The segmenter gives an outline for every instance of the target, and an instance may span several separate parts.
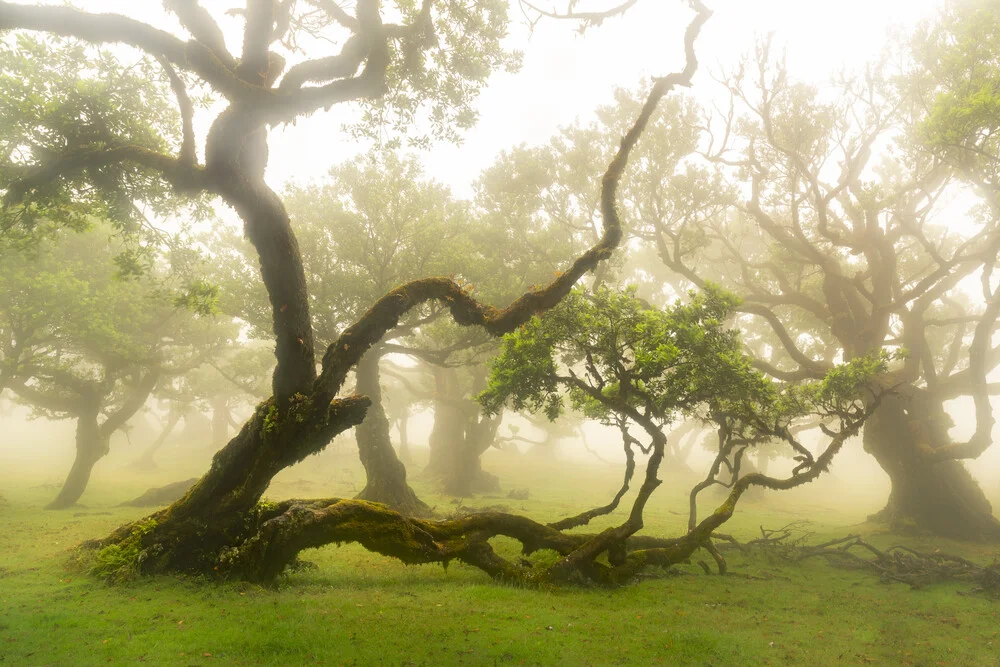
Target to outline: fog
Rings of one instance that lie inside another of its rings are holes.
[[[166,0],[162,2],[0,0],[0,660],[14,663],[435,664],[993,664],[1000,533],[1000,335],[1000,157],[1000,6],[979,0],[751,0],[443,0]]]

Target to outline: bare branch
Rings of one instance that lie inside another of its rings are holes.
[[[208,11],[203,8],[197,0],[164,0],[164,7],[176,15],[185,29],[198,41],[208,47],[217,58],[229,69],[235,69],[236,61],[226,47],[223,33]]]
[[[182,121],[182,142],[178,158],[179,164],[192,168],[196,165],[196,149],[193,125],[193,105],[187,93],[186,86],[169,62],[161,56],[157,58],[167,74],[172,89],[177,99]]]
[[[465,326],[481,326],[492,335],[499,336],[512,331],[536,314],[555,307],[584,274],[595,269],[600,262],[609,258],[621,240],[622,228],[616,207],[617,189],[631,152],[641,136],[660,100],[675,86],[689,86],[697,66],[694,43],[701,27],[712,13],[698,0],[693,0],[692,5],[698,12],[685,33],[686,65],[682,71],[655,80],[643,108],[625,137],[602,179],[601,207],[604,229],[602,238],[545,288],[525,293],[503,310],[478,302],[455,281],[445,278],[430,278],[414,281],[395,289],[377,301],[361,319],[349,328],[327,349],[322,362],[322,371],[314,386],[314,392],[324,398],[332,398],[341,388],[348,372],[371,346],[397,325],[401,317],[416,306],[433,299],[444,301],[457,324]]]
[[[52,6],[21,5],[0,0],[0,30],[24,29],[75,37],[94,43],[126,43],[151,55],[164,57],[176,66],[195,72],[223,94],[231,98],[259,97],[260,91],[239,80],[226,65],[208,46],[197,40],[185,42],[170,34],[145,23],[118,14],[92,14],[68,7]]]

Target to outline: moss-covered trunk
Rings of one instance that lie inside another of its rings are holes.
[[[993,515],[991,505],[976,481],[960,461],[928,462],[924,460],[923,452],[946,444],[948,439],[946,417],[942,407],[914,398],[886,397],[864,429],[864,447],[877,461],[890,478],[892,486],[887,506],[872,518],[899,525],[909,521],[940,536],[975,541],[1000,539],[1000,521]]]

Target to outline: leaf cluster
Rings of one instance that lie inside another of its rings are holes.
[[[805,414],[842,415],[859,408],[856,402],[876,374],[885,370],[885,356],[866,357],[834,369],[821,381],[805,385],[781,385],[754,368],[751,358],[745,353],[738,331],[726,324],[739,299],[713,285],[663,309],[654,308],[636,298],[634,288],[618,291],[603,287],[591,293],[578,289],[557,308],[504,338],[502,352],[493,364],[488,387],[478,398],[486,411],[495,412],[507,404],[515,410],[542,411],[552,420],[562,412],[566,398],[589,416],[612,424],[622,419],[655,423],[662,427],[684,416],[717,423],[725,422],[731,430],[751,439],[779,432],[791,419]]]

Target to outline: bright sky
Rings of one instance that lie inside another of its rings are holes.
[[[560,126],[588,116],[596,106],[610,101],[614,86],[635,87],[647,76],[669,73],[682,63],[681,36],[691,14],[682,0],[644,0],[625,15],[579,36],[570,22],[542,21],[530,36],[515,0],[511,0],[515,23],[510,45],[525,51],[524,68],[517,74],[496,76],[478,104],[482,118],[460,147],[442,145],[424,155],[427,171],[453,187],[457,194],[468,194],[468,184],[500,151],[522,142],[543,143]],[[718,87],[707,74],[727,68],[752,47],[755,36],[774,31],[776,45],[786,45],[792,75],[822,82],[839,67],[858,68],[879,53],[892,26],[908,26],[933,13],[943,0],[704,0],[714,12],[696,46],[701,65],[692,93],[709,98],[718,94]],[[274,132],[268,178],[277,187],[290,178],[300,181],[322,178],[329,167],[364,149],[341,136],[340,127],[352,118],[353,108],[345,106],[300,121],[296,126]],[[122,13],[167,29],[177,26],[153,0],[75,0],[77,6],[88,11]],[[223,18],[227,37],[235,53],[241,41],[239,20]],[[242,4],[235,0],[202,0],[202,4],[220,18],[226,9]],[[579,10],[612,6],[614,0],[582,0]],[[565,8],[567,0],[537,0],[541,7]],[[197,123],[204,132],[210,119]],[[62,0],[43,0],[45,4],[62,4]]]

